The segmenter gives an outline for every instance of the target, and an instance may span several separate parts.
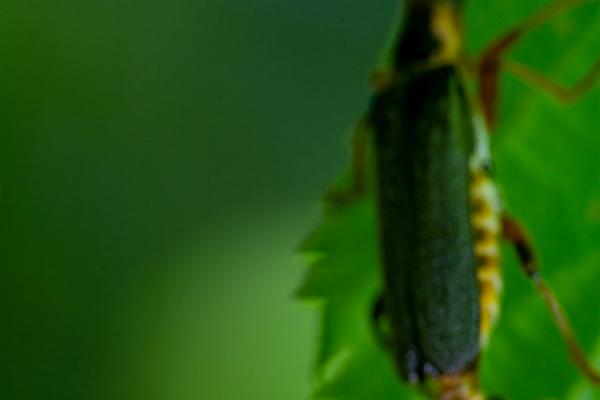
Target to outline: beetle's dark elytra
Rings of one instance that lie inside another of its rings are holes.
[[[395,360],[402,375],[411,382],[429,376],[452,374],[464,371],[476,361],[479,351],[480,310],[469,203],[469,176],[468,161],[472,148],[473,136],[467,103],[455,67],[448,65],[414,72],[396,81],[373,100],[370,123],[374,127],[377,159],[378,193],[382,261],[384,273],[386,311],[390,320]]]

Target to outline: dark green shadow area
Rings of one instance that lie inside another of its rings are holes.
[[[291,299],[301,273],[295,246],[317,216],[316,199],[346,159],[343,133],[362,109],[368,92],[365,78],[386,33],[394,1],[375,6],[362,2],[324,2],[151,0],[61,1],[26,0],[2,2],[0,14],[0,393],[1,399],[302,399],[307,394],[314,336],[314,314]]]

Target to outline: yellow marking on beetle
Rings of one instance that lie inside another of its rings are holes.
[[[475,242],[475,255],[478,257],[498,257],[499,253],[498,244],[496,238],[490,235],[490,236],[479,239]]]
[[[502,282],[499,269],[499,239],[501,227],[497,204],[497,191],[489,176],[481,168],[472,167],[471,178],[469,191],[472,210],[471,218],[474,234],[474,252],[477,262],[476,271],[479,288],[480,304],[480,343],[483,348],[487,343],[492,329],[499,315],[499,297],[502,290]]]
[[[491,285],[491,290],[496,293],[500,293],[502,290],[502,281],[498,272],[498,260],[494,260],[494,263],[490,263],[480,266],[477,271],[477,278],[481,285],[487,284]]]
[[[484,400],[485,398],[479,389],[476,374],[472,371],[455,375],[447,375],[441,376],[435,379],[438,387],[438,391],[437,398],[440,400]]]
[[[460,58],[462,49],[462,35],[459,18],[457,12],[456,7],[447,2],[440,2],[433,8],[433,17],[431,21],[431,30],[440,41],[442,45],[439,51],[434,57],[435,61],[442,62],[455,62]]]

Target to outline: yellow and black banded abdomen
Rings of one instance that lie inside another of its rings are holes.
[[[497,190],[494,183],[486,171],[482,169],[476,169],[471,172],[470,194],[472,214],[471,218],[474,236],[474,251],[476,262],[476,270],[480,296],[480,342],[482,348],[487,344],[491,330],[499,315],[500,308],[499,300],[502,289],[502,281],[500,271],[500,256],[499,241],[501,233],[501,225]]]

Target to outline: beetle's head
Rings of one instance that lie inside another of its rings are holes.
[[[463,37],[460,15],[462,0],[409,0],[406,4],[403,25],[399,33],[394,51],[394,66],[400,69],[408,65],[417,64],[432,61],[442,63],[446,62],[451,63],[457,60],[462,50]]]

